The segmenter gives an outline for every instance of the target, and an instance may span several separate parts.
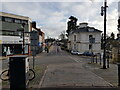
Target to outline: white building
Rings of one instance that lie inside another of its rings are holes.
[[[71,50],[78,51],[82,53],[85,53],[83,52],[87,51],[95,53],[101,53],[101,32],[103,32],[99,30],[94,28],[95,27],[90,27],[89,28],[88,23],[80,23],[76,30],[72,30],[69,32],[68,41],[68,49]]]

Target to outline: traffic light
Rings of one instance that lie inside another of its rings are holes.
[[[104,14],[104,7],[102,5],[101,10],[101,16],[105,15]]]

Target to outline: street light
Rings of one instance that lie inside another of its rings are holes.
[[[105,0],[104,3],[104,8],[102,5],[101,10],[101,16],[105,15],[104,16],[104,48],[103,61],[103,69],[106,69],[106,13],[107,9],[105,8],[109,7],[107,5],[107,0]]]
[[[24,32],[25,23],[22,23],[22,28],[16,30],[19,31],[22,33],[23,42],[23,46],[22,50],[23,52],[23,56],[25,53],[25,37],[24,39],[25,35],[24,37],[25,30]]]
[[[24,29],[25,23],[22,23],[23,31],[23,56],[25,53],[25,44],[24,33]]]

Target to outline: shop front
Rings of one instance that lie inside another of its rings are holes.
[[[23,50],[22,46],[23,48],[23,43],[21,38],[20,37],[10,36],[2,36],[2,41],[1,45],[2,49],[2,56],[16,55],[18,55],[23,54]],[[30,40],[26,39],[25,44],[25,54],[29,54],[29,42],[28,41]]]

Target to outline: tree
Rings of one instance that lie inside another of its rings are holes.
[[[77,21],[79,19],[75,18],[77,17],[71,16],[69,18],[70,21],[67,22],[67,28],[66,32],[67,32],[66,36],[68,37],[70,31],[76,29]]]

